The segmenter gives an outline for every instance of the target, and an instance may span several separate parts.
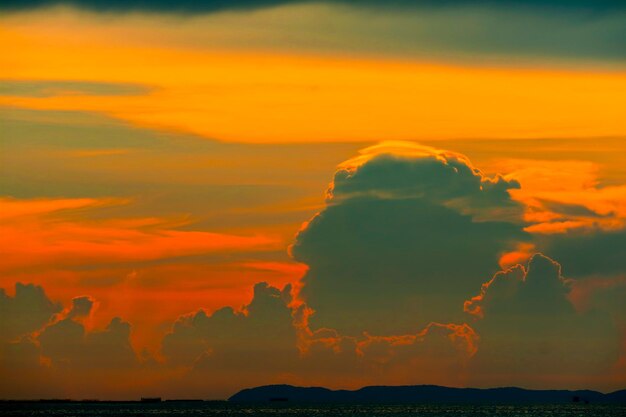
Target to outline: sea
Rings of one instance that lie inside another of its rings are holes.
[[[199,402],[123,403],[82,403],[76,402],[62,403],[14,402],[0,402],[0,415],[5,416],[82,416],[112,416],[116,417],[135,416],[178,416],[182,417],[205,416],[234,416],[249,417],[256,416],[279,417],[319,417],[323,416],[336,417],[358,416],[363,417],[403,417],[407,416],[422,417],[566,417],[574,416],[587,417],[626,417],[626,405],[573,404],[559,405],[379,405],[372,404],[362,405],[351,404],[347,405],[264,404],[251,405],[209,401]]]

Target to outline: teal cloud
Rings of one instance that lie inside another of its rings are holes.
[[[145,95],[152,91],[152,87],[138,84],[124,83],[97,82],[56,80],[43,81],[25,80],[0,80],[0,96],[39,97],[48,97],[64,95],[116,96],[137,95]]]
[[[626,230],[622,229],[616,230],[605,230],[597,228],[572,230],[562,234],[550,235],[539,239],[539,244],[544,252],[562,261],[566,274],[573,278],[577,278],[624,275],[626,271]]]
[[[177,2],[167,1],[35,0],[11,0],[0,5],[7,11],[28,11],[48,6],[68,5],[98,13],[115,14],[137,12],[180,15],[184,17],[203,15],[212,27],[223,27],[219,36],[211,36],[211,29],[205,33],[207,45],[240,48],[303,50],[413,57],[434,57],[445,60],[482,61],[485,57],[498,58],[497,63],[509,65],[538,60],[556,63],[570,60],[589,65],[588,60],[620,65],[626,57],[624,50],[626,7],[624,1],[510,0],[448,0],[444,1],[426,0],[367,1],[345,0],[317,1],[286,0],[196,1],[186,0]]]
[[[196,392],[201,395],[207,391],[231,393],[241,389],[242,381],[254,385],[300,381],[322,381],[335,386],[341,381],[353,378],[381,383],[412,382],[418,378],[423,381],[446,381],[462,368],[463,363],[472,353],[475,335],[468,325],[432,324],[411,334],[397,336],[404,343],[397,343],[396,336],[390,338],[362,334],[359,338],[345,336],[332,329],[311,332],[299,318],[304,306],[297,307],[292,304],[291,287],[287,286],[281,290],[264,283],[254,285],[254,293],[251,302],[238,310],[226,306],[209,315],[202,310],[180,317],[163,340],[162,351],[167,366],[182,367],[188,370],[180,383],[170,389],[183,393]]]
[[[79,385],[82,394],[94,398],[111,387],[106,388],[111,373],[125,372],[130,373],[138,371],[140,367],[140,360],[130,341],[131,325],[116,316],[104,329],[87,329],[83,321],[93,314],[94,300],[86,295],[74,298],[70,307],[66,309],[59,303],[52,301],[41,286],[17,283],[15,296],[9,296],[0,288],[0,374],[7,377],[0,379],[0,393],[4,398],[31,399],[49,396],[64,398]]]
[[[42,287],[31,284],[23,284],[19,282],[15,284],[15,292],[14,296],[8,295],[5,290],[0,288],[0,343],[13,341],[27,334],[38,330],[51,321],[55,314],[63,310],[61,305],[50,300]]]
[[[41,348],[41,355],[49,359],[54,366],[63,369],[75,369],[79,371],[112,369],[127,370],[137,367],[139,363],[130,341],[130,324],[117,317],[112,319],[104,330],[86,331],[83,324],[68,317],[45,328],[43,332],[36,338]]]
[[[300,296],[315,312],[310,319],[312,328],[333,328],[343,334],[358,335],[365,331],[375,334],[397,334],[411,332],[432,322],[460,322],[463,302],[481,285],[485,274],[490,275],[497,271],[500,256],[528,237],[522,230],[521,207],[511,200],[507,191],[520,185],[499,177],[489,178],[470,165],[469,161],[460,155],[418,147],[418,153],[411,156],[382,152],[355,168],[340,168],[335,175],[326,208],[313,218],[298,235],[292,249],[294,259],[307,264],[309,269],[302,281]],[[407,145],[411,151],[415,145]]]
[[[520,266],[499,273],[483,286],[481,293],[466,304],[466,309],[481,318],[471,324],[481,336],[477,355],[473,360],[473,378],[491,383],[502,383],[503,375],[530,386],[537,386],[554,378],[564,378],[576,387],[592,376],[600,377],[609,373],[619,357],[621,343],[617,323],[605,309],[592,308],[585,310],[578,310],[570,298],[573,282],[562,276],[560,264],[541,254],[536,254],[529,261],[526,267]]]
[[[4,9],[24,9],[61,4],[68,4],[88,9],[107,11],[134,11],[138,10],[197,13],[202,12],[212,12],[224,10],[249,9],[268,7],[286,4],[301,3],[306,0],[202,0],[198,1],[188,0],[177,1],[167,0],[148,1],[144,0],[132,0],[128,1],[114,0],[110,1],[100,0],[9,0],[2,3]],[[567,10],[569,9],[602,12],[625,9],[624,3],[618,0],[543,0],[505,0],[501,1],[489,0],[380,0],[330,0],[329,2],[386,9],[424,7],[480,6],[504,5],[510,7],[536,7],[546,9],[554,8]]]

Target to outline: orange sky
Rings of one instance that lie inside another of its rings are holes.
[[[145,92],[99,95],[59,89],[42,96],[0,95],[0,106],[39,110],[63,110],[100,113],[137,126],[171,132],[196,134],[211,140],[254,143],[346,141],[480,139],[565,137],[569,138],[616,137],[626,136],[626,73],[593,69],[523,68],[366,57],[343,57],[331,54],[304,54],[291,51],[249,49],[228,50],[208,45],[189,47],[159,46],[125,39],[139,29],[143,38],[156,39],[159,28],[137,17],[114,23],[113,37],[107,37],[110,22],[78,23],[64,13],[52,28],[48,28],[46,19],[38,15],[26,22],[8,19],[0,33],[0,45],[13,53],[0,56],[3,80],[43,81],[58,80],[138,84],[147,87]],[[166,230],[159,225],[172,220],[154,218],[84,222],[77,213],[74,223],[56,222],[43,228],[35,223],[10,223],[14,234],[36,229],[50,237],[28,235],[41,248],[38,263],[56,255],[44,242],[62,238],[63,244],[56,251],[82,265],[119,254],[129,260],[162,258],[167,247],[168,258],[177,252],[186,255],[207,252],[205,232]],[[509,172],[526,186],[515,195],[531,205],[533,199],[548,196],[572,203],[580,200],[580,191],[587,189],[590,205],[608,214],[621,205],[622,187],[594,191],[594,175],[586,166],[560,161],[550,165],[500,160],[490,168],[495,172]],[[297,229],[298,221],[277,229],[231,229],[234,234],[274,234],[269,237],[244,236],[234,247],[280,238],[273,246],[284,251]],[[107,167],[106,158],[123,157],[128,149],[114,149],[68,151],[68,156],[84,158]],[[588,220],[571,220],[533,225],[529,230],[537,232],[559,232]],[[26,239],[11,249],[10,265],[33,254]],[[112,252],[79,236],[96,232],[113,243]],[[177,169],[180,181],[197,181],[182,169]],[[277,283],[297,280],[297,273],[291,273]],[[529,213],[529,219],[541,218],[541,208]],[[138,231],[154,227],[159,231],[142,236]],[[247,298],[241,293],[229,302],[243,303]],[[136,241],[128,250],[118,243]],[[558,179],[558,172],[566,172],[567,182]],[[607,227],[622,223],[607,218]],[[230,177],[220,177],[217,182],[230,183]],[[309,200],[314,205],[321,204],[318,196]],[[212,296],[215,306],[224,298]],[[224,275],[222,267],[210,274]],[[42,203],[32,202],[23,206],[28,208]],[[246,283],[254,279],[233,278]],[[351,156],[343,153],[336,161]],[[580,176],[582,183],[570,180]],[[66,300],[71,291],[63,291]]]
[[[602,236],[622,233],[626,224],[626,122],[626,70],[597,61],[573,65],[534,58],[468,59],[466,55],[405,54],[356,49],[348,54],[332,48],[297,47],[285,33],[298,37],[299,9],[287,7],[274,10],[186,17],[138,13],[104,15],[65,8],[0,15],[0,59],[0,115],[5,130],[0,158],[0,285],[12,298],[14,282],[29,282],[43,286],[50,298],[69,306],[73,297],[87,295],[97,300],[97,308],[87,330],[101,330],[117,315],[133,324],[131,339],[137,351],[145,347],[160,361],[162,339],[177,318],[204,308],[209,313],[228,305],[238,311],[251,300],[255,283],[264,282],[279,289],[290,283],[299,288],[310,266],[290,258],[288,248],[313,215],[332,206],[327,190],[335,172],[360,167],[384,153],[416,159],[437,155],[457,155],[472,168],[521,185],[506,190],[507,203],[522,210],[515,224],[531,237],[495,254],[503,269],[528,261],[537,249],[555,236]],[[433,330],[456,342],[471,334],[460,351],[475,354],[475,333],[467,324],[431,324],[416,333],[388,336],[369,335],[359,342],[333,333],[325,342],[337,352],[343,342],[385,350],[400,344],[410,351]],[[595,278],[585,275],[577,293],[590,298]],[[624,281],[612,270],[601,278],[606,288]],[[398,381],[410,383],[412,375],[401,365],[394,370]],[[442,384],[450,376],[420,357]],[[333,14],[331,6],[302,6],[304,11]],[[344,381],[371,381],[361,375],[341,375]],[[265,31],[265,19],[286,33]],[[333,380],[330,373],[316,376],[316,381]],[[614,386],[619,374],[599,385]],[[279,377],[297,381],[299,376],[286,373]],[[567,375],[552,375],[555,381],[567,381]],[[323,43],[329,40],[315,32],[313,38]],[[240,31],[259,42],[235,36]],[[489,213],[475,223],[494,220]],[[438,353],[437,341],[426,350]],[[449,206],[463,206],[463,198]],[[465,373],[453,382],[463,383]]]
[[[27,24],[18,19],[7,19],[0,33],[0,46],[13,52],[1,58],[2,78],[17,80],[71,80],[131,83],[145,85],[153,90],[145,94],[95,97],[69,91],[53,97],[1,97],[0,105],[40,109],[96,111],[142,126],[192,133],[219,140],[251,142],[421,140],[460,138],[517,138],[625,136],[626,76],[623,72],[586,69],[491,67],[483,65],[445,64],[424,60],[380,59],[257,49],[227,50],[211,43],[182,47],[147,44],[146,38],[158,42],[158,21],[151,25],[138,16],[111,23],[93,19],[92,26],[77,23],[65,13],[52,28],[42,16],[37,15]]]

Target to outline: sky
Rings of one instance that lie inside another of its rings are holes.
[[[0,8],[0,138],[0,398],[72,398],[135,399],[141,397],[224,399],[245,387],[278,383],[348,389],[371,385],[439,384],[447,386],[594,389],[606,392],[626,388],[626,30],[626,6],[619,0],[298,1],[292,0],[186,1],[6,0]]]

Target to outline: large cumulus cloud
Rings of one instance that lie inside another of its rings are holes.
[[[397,334],[411,332],[433,321],[456,322],[463,319],[462,304],[481,284],[485,275],[491,275],[499,269],[498,262],[500,256],[528,237],[522,231],[520,207],[510,199],[508,190],[519,186],[516,182],[497,177],[491,178],[484,175],[462,155],[406,143],[393,143],[369,148],[358,157],[344,163],[336,173],[328,195],[327,206],[307,224],[298,235],[292,249],[293,258],[308,265],[309,269],[303,279],[299,296],[315,312],[310,320],[313,328],[330,327],[347,334],[359,334],[364,331],[380,334]]]
[[[481,340],[472,371],[475,379],[488,384],[502,384],[512,380],[519,384],[538,386],[580,387],[593,380],[596,385],[610,371],[617,361],[620,345],[619,335],[615,322],[607,312],[594,308],[579,311],[571,300],[573,281],[562,276],[560,264],[541,254],[535,254],[526,267],[519,265],[498,273],[489,281],[483,285],[480,293],[465,303],[465,310],[479,318],[472,326],[480,333]]]
[[[407,143],[387,143],[366,149],[358,156],[341,164],[327,193],[327,206],[303,227],[290,251],[295,259],[308,265],[308,271],[296,287],[275,288],[265,283],[256,284],[251,302],[240,309],[226,307],[209,314],[202,310],[179,318],[163,341],[162,350],[166,365],[185,369],[184,376],[169,389],[202,394],[205,390],[226,394],[245,385],[280,383],[353,387],[369,384],[400,384],[431,383],[462,385],[485,385],[516,384],[541,387],[590,385],[616,388],[620,342],[620,293],[596,291],[585,308],[578,300],[579,281],[563,278],[560,264],[541,254],[532,256],[527,266],[518,265],[500,272],[499,261],[525,259],[513,251],[522,244],[527,255],[538,242],[524,232],[523,207],[508,194],[520,185],[514,181],[485,175],[460,154]],[[484,276],[495,276],[484,284]]]
[[[524,232],[523,209],[508,193],[519,186],[517,182],[483,174],[463,155],[408,143],[389,143],[365,149],[360,155],[341,164],[328,191],[326,207],[301,229],[290,252],[309,269],[299,282],[279,289],[267,283],[255,284],[250,302],[242,307],[224,307],[210,313],[201,309],[174,320],[155,357],[139,358],[130,341],[131,325],[116,317],[104,328],[94,329],[89,325],[98,303],[88,296],[75,297],[67,309],[51,301],[40,287],[18,284],[14,297],[0,292],[1,329],[0,372],[14,376],[10,383],[0,380],[0,394],[5,396],[44,395],[83,397],[145,394],[223,398],[244,387],[272,383],[350,387],[375,384],[522,385],[541,387],[604,387],[612,390],[625,380],[619,364],[620,346],[626,346],[626,315],[623,302],[626,283],[621,277],[618,258],[599,270],[611,279],[584,280],[587,264],[570,261],[579,273],[575,279],[565,278],[560,265],[541,253],[531,257],[527,265],[500,270],[499,263],[524,241],[531,252],[530,236]],[[587,281],[594,291],[583,291]]]

